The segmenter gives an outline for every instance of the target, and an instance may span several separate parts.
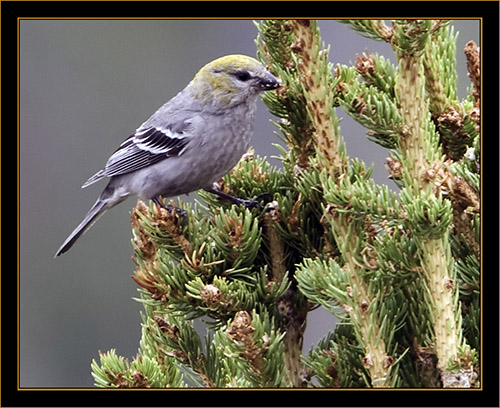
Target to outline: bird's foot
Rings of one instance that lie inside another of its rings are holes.
[[[181,222],[179,223],[183,226],[186,225],[187,221],[187,212],[183,209],[174,206],[170,204],[165,205],[162,198],[160,196],[156,196],[151,199],[155,205],[166,210],[172,214],[173,215],[177,215]]]
[[[249,209],[257,208],[262,209],[264,208],[260,201],[269,202],[272,198],[271,194],[267,193],[263,193],[259,195],[253,200],[248,199],[246,200],[236,197],[220,191],[214,188],[205,190],[216,195],[219,197],[239,206],[243,206]]]

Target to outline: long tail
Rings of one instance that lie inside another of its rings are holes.
[[[89,211],[83,220],[68,237],[61,246],[55,254],[54,258],[68,251],[73,245],[79,237],[83,234],[103,215],[105,211],[113,205],[109,206],[109,201],[104,200],[100,197]]]

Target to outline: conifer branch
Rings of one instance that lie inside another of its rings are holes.
[[[289,24],[296,40],[291,46],[293,53],[297,55],[296,64],[298,74],[296,80],[301,86],[304,92],[307,112],[309,112],[313,129],[313,139],[318,164],[326,170],[331,180],[342,180],[347,174],[347,159],[344,142],[338,130],[338,123],[333,108],[336,82],[333,77],[333,71],[328,59],[328,53],[322,50],[316,23],[308,20],[292,20]],[[389,371],[391,364],[387,364],[388,359],[385,342],[379,336],[378,317],[373,317],[376,312],[373,307],[368,312],[368,306],[374,298],[368,292],[367,282],[360,277],[360,266],[353,261],[360,249],[358,232],[352,228],[352,219],[347,215],[338,215],[332,221],[332,230],[345,263],[344,267],[348,273],[352,287],[356,289],[356,300],[351,314],[353,323],[359,330],[359,339],[365,348],[365,367],[370,373],[373,387],[389,386]],[[322,188],[326,189],[324,182]]]
[[[348,216],[337,214],[334,224],[338,238],[337,243],[341,245],[343,258],[345,262],[343,267],[349,276],[349,283],[354,301],[352,307],[347,308],[346,312],[359,332],[358,340],[364,345],[365,353],[363,360],[363,366],[370,372],[371,385],[376,388],[390,387],[389,372],[392,364],[387,363],[393,359],[388,356],[385,341],[380,335],[382,331],[379,322],[380,318],[376,306],[376,295],[370,292],[368,283],[362,277],[366,272],[363,267],[355,260],[360,257],[359,248],[359,238],[352,228],[353,220]]]
[[[284,357],[285,373],[290,384],[293,388],[302,387],[301,375],[303,370],[303,365],[300,358],[302,354],[303,334],[305,327],[306,309],[303,307],[299,313],[293,302],[294,289],[290,288],[285,295],[278,302],[278,307],[281,317],[284,321],[285,335],[283,339],[284,345]],[[283,240],[281,236],[276,228],[276,224],[282,221],[278,203],[273,201],[267,205],[265,214],[262,221],[265,237],[266,235],[269,248],[272,281],[277,284],[281,283],[286,273],[285,253]]]
[[[281,283],[286,273],[285,250],[281,235],[279,233],[276,228],[277,224],[282,221],[281,214],[278,203],[276,201],[268,203],[266,207],[266,212],[263,217],[262,223],[269,248],[271,271],[271,277],[274,282]]]
[[[481,89],[480,72],[480,55],[478,46],[472,41],[470,41],[466,44],[464,52],[467,60],[467,66],[469,78],[470,78],[474,88],[472,92],[475,102],[475,106],[479,108],[480,100]]]
[[[458,302],[454,263],[451,253],[448,235],[448,228],[452,219],[451,205],[440,194],[433,191],[433,183],[437,168],[443,165],[437,135],[429,114],[429,103],[425,95],[424,57],[426,48],[430,47],[433,43],[428,41],[430,30],[425,28],[423,23],[402,21],[396,24],[398,33],[396,50],[399,62],[399,78],[396,88],[396,93],[406,128],[399,142],[400,157],[403,166],[402,177],[405,187],[402,193],[402,204],[407,213],[411,229],[414,233],[422,268],[430,294],[433,314],[434,346],[444,387],[458,386],[452,379],[452,372],[463,379],[458,384],[470,386],[473,382],[473,368],[469,363],[460,368],[460,353],[468,347],[462,344],[463,337],[460,318],[457,314]],[[411,46],[407,46],[407,39],[414,37]],[[459,366],[458,370],[450,368],[454,364]]]
[[[372,39],[379,40],[391,43],[394,35],[393,29],[389,27],[385,24],[383,20],[369,19],[370,20],[359,19],[361,20],[344,19],[346,20],[337,20],[342,23],[349,24],[352,29],[358,32],[362,35]]]
[[[331,65],[328,60],[328,50],[325,50],[320,41],[320,36],[316,20],[291,20],[292,31],[297,41],[291,47],[293,52],[298,58],[296,63],[299,75],[299,79],[306,97],[306,108],[310,115],[314,132],[314,142],[318,159],[322,166],[329,169],[331,175],[337,177],[345,172],[347,160],[343,139],[339,135],[337,118],[333,112],[335,83]]]
[[[315,152],[312,137],[314,128],[307,110],[306,102],[301,83],[295,80],[298,71],[297,62],[294,58],[293,51],[297,46],[291,20],[263,20],[257,24],[258,29],[257,46],[259,59],[264,63],[269,70],[281,79],[282,85],[276,93],[265,93],[262,98],[272,113],[281,119],[278,125],[290,150],[291,160],[298,169],[306,169],[309,165],[310,157]]]

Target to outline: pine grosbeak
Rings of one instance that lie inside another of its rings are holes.
[[[133,194],[143,200],[153,199],[158,204],[158,196],[169,197],[184,194],[201,189],[215,192],[212,188],[213,183],[230,171],[248,149],[253,131],[254,116],[259,93],[280,87],[279,80],[270,73],[255,59],[242,55],[229,55],[217,59],[204,66],[184,89],[160,108],[136,130],[134,134],[124,141],[108,160],[105,167],[89,179],[82,188],[109,176],[110,181],[86,216],[57,251],[56,256],[68,251],[78,238],[106,211]]]

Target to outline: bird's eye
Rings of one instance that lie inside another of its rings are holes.
[[[249,80],[251,77],[251,76],[248,72],[244,71],[238,71],[240,72],[236,72],[235,75],[237,79],[244,82]]]

